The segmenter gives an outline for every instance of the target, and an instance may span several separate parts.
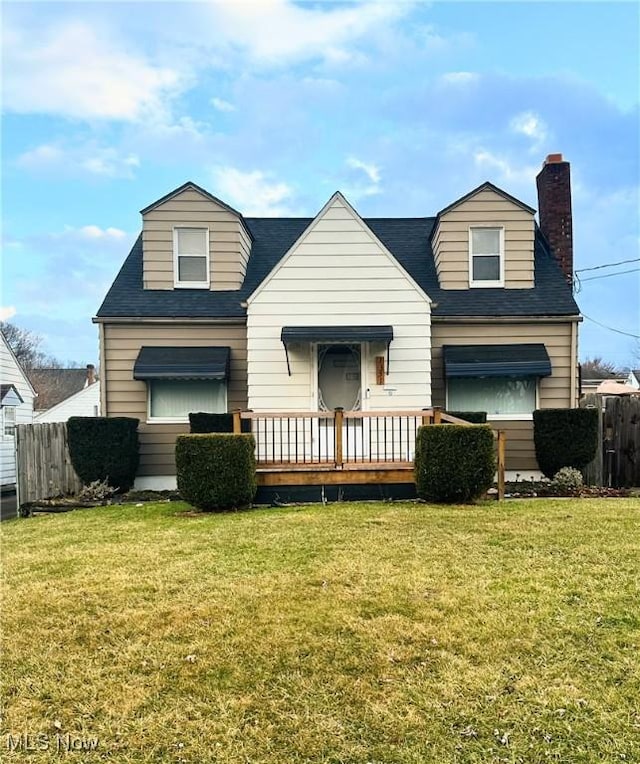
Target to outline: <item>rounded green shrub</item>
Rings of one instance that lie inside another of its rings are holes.
[[[540,469],[547,478],[552,478],[562,467],[571,467],[581,470],[595,458],[597,447],[599,410],[593,408],[578,408],[574,409],[541,409],[533,412],[535,453]]]
[[[481,425],[445,425],[425,425],[418,429],[414,465],[417,493],[419,497],[429,501],[448,503],[461,502],[470,502],[480,497],[493,483],[496,466],[493,432],[489,426]]]
[[[84,484],[88,485],[96,481],[105,482],[110,486],[121,491],[126,491],[133,485],[139,461],[138,419],[125,417],[72,417],[67,421],[68,444],[71,461],[76,472]]]
[[[247,507],[253,500],[257,489],[255,451],[255,439],[249,434],[210,433],[185,435],[178,436],[176,443],[177,488],[183,499],[195,507],[208,511]]]

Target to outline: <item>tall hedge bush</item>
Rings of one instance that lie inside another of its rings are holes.
[[[178,436],[176,443],[177,488],[183,498],[194,506],[204,510],[220,510],[245,507],[251,504],[257,489],[255,451],[255,439],[249,434],[210,433],[185,435]]]
[[[96,481],[105,481],[114,488],[125,491],[133,485],[139,461],[138,419],[123,417],[71,417],[67,423],[69,453],[73,467],[84,485]]]
[[[479,411],[447,411],[446,414],[450,415],[474,424],[485,424],[487,421],[487,412]]]
[[[544,409],[533,411],[534,439],[536,456],[540,469],[546,477],[551,478],[563,467],[571,467],[581,470],[595,457],[597,448],[599,410],[593,408],[578,408],[574,409]]]
[[[220,414],[201,412],[189,413],[190,431],[192,434],[203,433],[233,433],[233,414],[227,413]],[[250,420],[242,420],[241,425],[242,432],[251,432],[251,424]]]
[[[481,425],[449,425],[425,425],[418,429],[414,465],[417,495],[426,500],[447,503],[472,501],[478,498],[492,485],[496,468],[493,433],[489,426]]]

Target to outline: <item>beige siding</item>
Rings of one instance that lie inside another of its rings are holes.
[[[289,350],[291,377],[287,373],[285,351],[280,338],[282,327],[289,325],[306,326],[393,325],[394,333],[390,354],[390,372],[383,385],[376,385],[374,357],[386,354],[385,345],[377,342],[364,347],[363,388],[370,390],[370,397],[364,400],[364,407],[371,410],[394,410],[427,406],[430,402],[430,307],[428,301],[412,284],[407,275],[395,261],[388,256],[372,234],[340,197],[334,197],[274,275],[249,302],[247,326],[249,362],[248,367],[248,389],[249,407],[257,411],[318,410],[314,354],[309,343],[294,344]]]
[[[104,326],[103,370],[102,379],[106,392],[106,415],[111,416],[128,416],[140,419],[141,460],[138,474],[142,476],[175,475],[174,447],[177,434],[188,432],[188,425],[147,424],[147,383],[133,379],[133,365],[142,345],[171,346],[193,346],[206,345],[229,346],[231,350],[230,375],[228,390],[228,409],[247,408],[246,376],[247,372],[246,327],[242,325],[217,326],[204,324],[192,325],[181,323],[151,324],[137,323],[133,324],[108,324]]]
[[[485,189],[441,216],[432,241],[437,270],[442,288],[447,289],[469,289],[469,228],[478,224],[494,225],[504,227],[505,266],[505,288],[532,288],[534,284],[534,220],[533,215],[507,199],[489,189]]]
[[[432,325],[432,392],[434,405],[446,407],[446,391],[442,355],[442,345],[544,343],[552,363],[552,375],[541,379],[538,388],[538,404],[540,408],[554,408],[573,407],[577,405],[576,394],[573,382],[577,359],[574,354],[575,346],[572,342],[574,322],[542,323],[437,323]],[[533,440],[533,427],[531,421],[518,421],[510,422],[498,421],[492,423],[494,427],[507,430],[507,469],[516,471],[537,470]]]
[[[250,248],[250,238],[239,217],[194,190],[186,190],[143,215],[143,282],[146,289],[174,289],[173,230],[175,226],[185,225],[209,228],[210,248],[210,289],[215,290],[239,289],[244,279]]]

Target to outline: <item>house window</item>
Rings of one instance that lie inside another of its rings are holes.
[[[149,398],[149,421],[158,421],[182,423],[188,422],[188,414],[196,412],[219,413],[227,413],[227,392],[225,380],[149,380],[148,384]]]
[[[3,407],[3,433],[5,436],[12,437],[15,435],[16,418],[16,408],[12,406]]]
[[[537,384],[537,377],[450,377],[447,384],[447,409],[453,411],[485,411],[490,419],[529,419],[536,408]]]
[[[470,287],[504,287],[504,229],[499,227],[473,227],[469,229],[470,277]]]
[[[174,232],[174,264],[175,274],[174,283],[176,287],[189,288],[209,288],[209,228],[175,227]]]

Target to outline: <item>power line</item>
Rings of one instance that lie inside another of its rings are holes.
[[[616,267],[616,266],[640,261],[640,257],[621,261],[614,263],[603,264],[598,266],[590,267],[576,270],[575,273],[579,273],[587,271],[597,270],[605,268]]]
[[[635,339],[640,339],[640,335],[634,334],[617,329],[606,325],[588,316],[584,313],[581,313],[582,316],[593,323],[599,326],[615,333],[634,338]]]
[[[602,279],[626,274],[640,271],[640,268],[636,268],[634,269],[630,269],[623,271],[592,277],[584,278],[580,280],[580,284],[588,281]]]

